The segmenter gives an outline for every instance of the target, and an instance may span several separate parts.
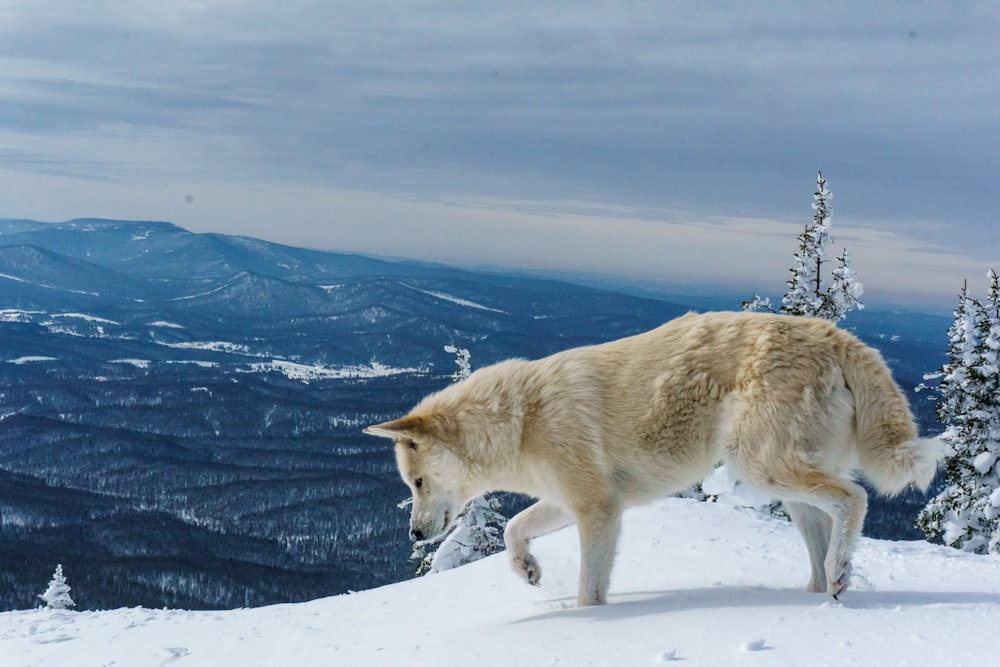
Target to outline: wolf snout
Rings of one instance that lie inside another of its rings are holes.
[[[425,536],[422,530],[416,529],[410,529],[410,537],[412,541],[423,541]]]

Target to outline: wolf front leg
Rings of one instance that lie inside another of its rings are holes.
[[[540,584],[541,570],[539,564],[529,550],[530,541],[537,537],[566,526],[572,523],[572,517],[562,506],[541,500],[518,514],[508,522],[504,535],[505,546],[512,568],[516,574],[529,584],[536,586]]]
[[[587,508],[586,512],[578,516],[578,523],[581,553],[580,572],[577,602],[579,607],[605,604],[621,522],[621,509],[615,504],[599,504],[598,506]]]

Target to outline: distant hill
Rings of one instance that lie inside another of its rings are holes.
[[[479,364],[514,355],[538,356],[575,344],[603,340],[648,328],[687,310],[684,306],[552,281],[487,275],[436,266],[381,261],[359,256],[299,249],[243,237],[191,233],[168,223],[85,220],[54,224],[13,221],[0,222],[0,308],[9,311],[55,313],[73,308],[114,323],[105,329],[109,346],[124,333],[156,341],[165,331],[149,324],[169,320],[173,339],[195,341],[211,336],[261,349],[263,342],[282,341],[277,355],[293,355],[312,363],[363,363],[373,360],[410,365],[447,363],[442,347],[446,342],[476,341]]]

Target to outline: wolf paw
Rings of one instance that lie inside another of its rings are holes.
[[[516,574],[529,584],[533,586],[539,586],[541,577],[541,569],[535,557],[528,552],[522,556],[515,556],[511,558],[511,564]]]
[[[840,594],[847,590],[851,576],[852,567],[850,562],[845,562],[838,567],[828,570],[830,574],[827,589],[828,593],[837,599]]]

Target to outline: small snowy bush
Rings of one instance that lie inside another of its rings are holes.
[[[71,587],[66,583],[66,579],[63,574],[62,565],[58,564],[46,591],[42,594],[38,596],[45,604],[47,608],[54,609],[65,609],[75,606],[75,602],[71,598],[70,593]]]

